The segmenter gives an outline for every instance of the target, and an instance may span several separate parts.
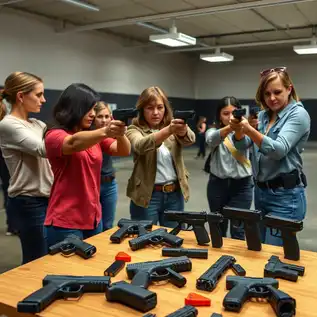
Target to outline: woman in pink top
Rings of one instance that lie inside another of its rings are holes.
[[[77,234],[81,239],[85,239],[102,231],[100,196],[100,182],[103,152],[111,155],[126,156],[130,154],[130,143],[125,135],[126,127],[124,122],[113,120],[105,127],[94,130],[89,130],[95,117],[94,107],[99,99],[99,95],[89,87],[83,84],[73,84],[65,89],[55,107],[53,113],[56,125],[45,133],[45,143],[48,157],[54,175],[54,179],[45,222],[47,229],[49,246],[63,240],[68,234]]]

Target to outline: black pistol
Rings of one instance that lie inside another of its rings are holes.
[[[296,310],[296,301],[287,294],[278,289],[279,284],[276,279],[264,277],[264,278],[245,277],[237,276],[227,276],[226,281],[226,289],[230,290],[224,298],[223,303],[224,308],[229,311],[239,312],[246,301],[251,298],[263,298],[268,300],[278,317],[290,317],[295,316]]]
[[[237,109],[233,110],[232,114],[234,117],[235,118],[241,121],[242,117],[246,115],[246,109],[244,108],[240,108],[242,109]]]
[[[294,260],[296,261],[300,259],[300,250],[297,238],[295,234],[303,229],[303,221],[289,219],[289,218],[280,217],[268,214],[263,218],[263,222],[264,226],[269,227],[272,235],[277,235],[280,230],[281,233],[281,237],[283,241],[284,255],[285,259]],[[274,234],[272,229],[276,229],[276,233]]]
[[[17,303],[17,311],[24,313],[39,313],[56,300],[58,299],[79,298],[83,294],[87,292],[100,293],[104,293],[110,284],[110,277],[104,276],[81,276],[59,275],[47,275],[42,282],[43,287]]]
[[[220,278],[236,261],[236,259],[232,256],[226,255],[222,255],[208,270],[197,279],[196,284],[196,289],[212,292],[210,291],[214,290]]]
[[[174,118],[177,119],[182,119],[184,122],[186,124],[188,120],[193,119],[195,118],[196,112],[193,110],[175,110],[174,113]]]
[[[303,276],[305,271],[305,269],[303,266],[299,266],[291,264],[285,263],[279,260],[279,257],[275,256],[271,256],[264,268],[264,277],[281,278],[287,280],[296,282],[298,280],[298,276]]]
[[[124,281],[120,281],[111,284],[110,286],[106,288],[105,292],[105,296],[108,302],[117,302],[137,310],[143,312],[147,312],[152,309],[156,307],[157,303],[157,295],[153,292],[141,287],[130,284]]]
[[[96,247],[88,243],[81,240],[78,236],[71,234],[70,235],[66,237],[63,241],[57,243],[49,247],[49,252],[47,252],[51,255],[61,252],[64,256],[68,256],[74,253],[80,256],[85,259],[91,258],[96,252]]]
[[[167,229],[160,228],[155,230],[154,230],[136,238],[129,240],[129,245],[131,249],[131,250],[135,251],[143,248],[150,244],[155,245],[157,245],[163,243],[163,242],[173,247],[178,247],[182,245],[183,241],[183,239],[177,236],[171,234],[167,232]]]
[[[136,235],[141,236],[145,234],[152,229],[153,224],[153,220],[144,220],[136,221],[128,219],[123,218],[118,221],[118,225],[119,229],[110,236],[110,240],[114,243],[121,243],[125,236]]]
[[[164,218],[168,221],[174,221],[179,223],[169,234],[177,235],[181,230],[193,230],[198,244],[200,245],[204,245],[210,242],[209,235],[204,226],[207,221],[207,212],[193,212],[173,211],[166,210],[164,213]]]
[[[262,217],[261,211],[229,207],[225,207],[222,209],[222,213],[225,218],[230,219],[234,223],[236,222],[239,226],[243,221],[248,250],[259,251],[262,249],[261,240],[260,228],[260,224]]]
[[[186,278],[179,274],[179,272],[191,271],[192,267],[192,263],[186,255],[181,257],[171,258],[163,260],[156,261],[152,261],[136,263],[128,264],[126,267],[126,271],[129,279],[133,279],[132,280],[131,284],[141,287],[146,288],[153,282],[165,280],[169,280],[172,284],[178,287],[182,287],[187,283]]]
[[[138,114],[138,110],[134,108],[126,108],[124,109],[117,109],[113,111],[112,115],[115,120],[118,120],[124,122],[127,127],[130,119],[135,118]]]

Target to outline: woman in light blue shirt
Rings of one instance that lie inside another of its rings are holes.
[[[252,201],[253,184],[252,181],[252,171],[249,159],[249,148],[241,151],[236,149],[232,138],[234,133],[229,124],[230,116],[235,109],[241,108],[239,101],[233,97],[225,97],[221,100],[217,109],[216,118],[216,130],[212,128],[206,131],[206,143],[210,146],[211,151],[206,162],[205,170],[210,173],[209,180],[207,187],[207,195],[210,211],[215,212],[220,212],[224,206],[227,206],[246,209],[250,209]],[[231,219],[230,228],[230,234],[232,238],[243,240],[245,238],[243,224],[234,223]],[[225,218],[221,225],[222,236],[226,236],[229,221]]]
[[[235,132],[235,146],[240,149],[246,149],[253,145],[252,160],[255,176],[255,207],[262,211],[263,215],[270,214],[296,220],[303,220],[306,213],[306,199],[305,195],[306,179],[303,173],[303,164],[301,153],[310,133],[310,118],[308,113],[304,108],[297,95],[293,84],[287,72],[285,66],[261,71],[261,78],[256,97],[257,102],[265,109],[258,114],[258,129],[253,128],[244,117],[240,123],[232,117],[229,124]],[[263,237],[264,243],[282,246],[283,242],[280,236],[272,235],[269,229],[264,228]]]

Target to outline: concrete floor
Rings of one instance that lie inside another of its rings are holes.
[[[317,184],[317,171],[315,163],[317,159],[317,149],[313,147],[307,148],[303,156],[304,160],[305,171],[308,178],[309,185],[307,189],[307,214],[304,226],[304,230],[298,234],[298,237],[301,249],[317,251],[317,239],[316,235],[317,223],[317,215],[314,210],[317,209],[317,198],[316,194]],[[196,149],[192,148],[184,151],[185,162],[190,174],[190,181],[191,197],[189,201],[185,206],[185,211],[199,211],[208,210],[208,205],[206,195],[206,187],[208,176],[202,170],[204,162],[202,159],[197,160],[193,159],[196,153]],[[19,265],[21,260],[21,256],[19,239],[14,236],[5,237],[5,214],[3,210],[0,213],[0,273],[7,271]],[[129,200],[125,195],[127,180],[131,174],[133,164],[131,159],[124,159],[114,162],[117,169],[117,178],[119,186],[119,200],[117,208],[116,221],[123,217],[129,217]],[[0,196],[0,207],[3,200]]]

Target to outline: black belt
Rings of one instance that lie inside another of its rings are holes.
[[[304,174],[303,173],[299,175],[297,171],[294,171],[294,172],[282,174],[282,175],[275,178],[271,180],[269,180],[265,182],[260,182],[255,180],[256,185],[260,188],[263,189],[272,189],[281,188],[290,189],[294,188],[299,185],[303,182],[304,186],[306,186],[305,181],[306,183],[306,178]]]
[[[101,183],[107,183],[112,182],[115,178],[115,174],[114,174],[107,176],[103,176],[102,174],[101,178]]]

